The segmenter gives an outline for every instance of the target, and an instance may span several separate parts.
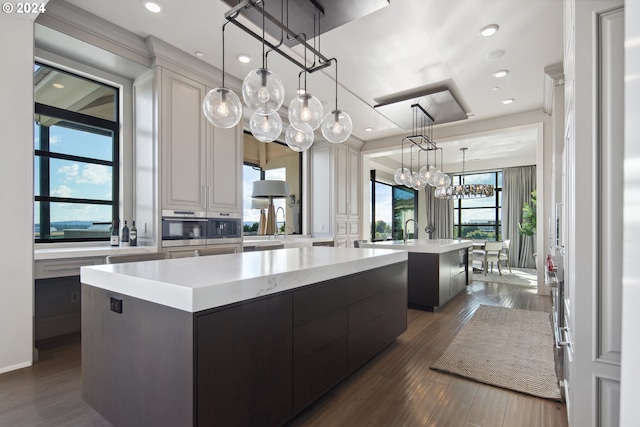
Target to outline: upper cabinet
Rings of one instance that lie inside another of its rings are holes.
[[[361,172],[360,151],[344,144],[319,144],[311,149],[310,179],[311,221],[311,231],[313,235],[330,235],[334,237],[336,246],[353,246],[353,241],[359,239],[361,234],[360,225],[360,178]]]
[[[166,69],[159,68],[160,82],[160,119],[161,175],[161,210],[170,210],[240,212],[242,205],[241,192],[242,136],[240,126],[230,129],[217,129],[207,121],[202,112],[202,101],[209,88],[203,83]]]

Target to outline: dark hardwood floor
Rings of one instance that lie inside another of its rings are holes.
[[[478,383],[458,377],[430,370],[429,366],[441,355],[461,327],[468,321],[480,304],[494,305],[549,312],[551,308],[550,298],[537,295],[534,288],[503,284],[475,282],[435,313],[409,310],[409,329],[380,354],[289,423],[289,427],[308,426],[425,426],[488,427],[511,426],[518,427],[567,426],[565,405],[561,403],[541,399]],[[81,399],[80,336],[70,336],[46,343],[39,343],[40,361],[30,367],[0,375],[0,426],[107,426],[111,425]]]

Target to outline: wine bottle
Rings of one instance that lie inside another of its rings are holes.
[[[120,241],[119,238],[118,222],[117,220],[113,220],[112,228],[111,229],[110,242],[111,246],[115,247],[119,246]]]
[[[122,230],[122,237],[121,241],[124,246],[129,246],[130,232],[129,228],[128,227],[126,219],[124,222],[124,226]]]
[[[137,229],[135,225],[135,220],[132,220],[132,225],[130,231],[130,246],[137,246]]]

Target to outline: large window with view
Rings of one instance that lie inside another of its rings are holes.
[[[119,124],[117,111],[118,93],[116,88],[40,64],[35,64],[34,72],[35,119],[34,124],[34,237],[36,242],[71,241],[93,241],[108,240],[112,221],[118,218],[118,145]]]
[[[495,188],[495,192],[493,197],[469,199],[459,199],[454,201],[454,238],[468,238],[482,240],[498,241],[501,240],[502,192],[502,172],[499,171],[495,172],[489,172],[454,176],[453,181],[454,185],[459,184],[492,184]]]
[[[417,199],[415,190],[410,189],[403,187],[391,185],[375,180],[375,171],[373,171],[371,182],[371,216],[372,220],[371,227],[371,241],[375,241],[403,239],[404,235],[404,224],[409,219],[415,218],[417,210],[416,207]],[[409,234],[408,238],[418,238],[414,231],[414,226],[409,227]]]
[[[301,173],[302,169],[301,154],[292,150],[286,145],[278,142],[274,142],[266,144],[257,140],[250,134],[245,134],[244,141],[243,190],[243,232],[244,236],[258,235],[261,212],[266,214],[266,206],[260,206],[261,203],[267,203],[267,199],[257,200],[252,199],[253,182],[260,180],[275,180],[288,182],[289,196],[285,198],[275,198],[273,202],[276,215],[276,226],[280,234],[302,234],[301,207]]]

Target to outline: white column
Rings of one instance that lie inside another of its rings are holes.
[[[0,12],[0,56],[3,60],[3,65],[0,69],[0,82],[2,95],[0,99],[0,116],[2,121],[0,142],[2,153],[0,157],[0,219],[3,240],[0,246],[0,270],[2,277],[0,284],[0,299],[3,303],[0,312],[0,373],[31,365],[33,357],[33,151],[33,124],[34,104],[33,95],[34,15],[19,15],[14,13]]]

